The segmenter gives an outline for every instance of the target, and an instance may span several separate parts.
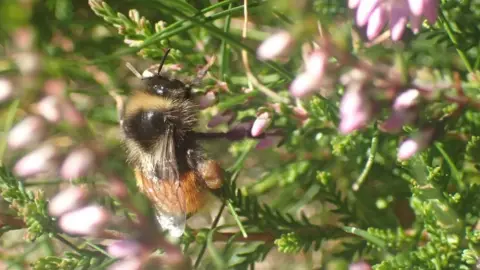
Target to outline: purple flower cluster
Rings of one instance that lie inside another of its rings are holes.
[[[80,127],[86,124],[84,116],[75,106],[72,102],[61,97],[65,87],[63,82],[55,80],[45,82],[45,95],[42,99],[32,106],[32,114],[28,115],[14,126],[10,131],[7,138],[8,147],[12,150],[29,149],[33,148],[33,150],[27,154],[16,163],[14,167],[14,172],[18,175],[24,177],[33,177],[39,174],[54,172],[58,168],[61,177],[68,180],[84,176],[95,167],[95,161],[97,157],[96,151],[91,146],[79,146],[71,149],[70,153],[64,154],[61,147],[50,138],[48,138],[48,126],[57,124],[62,120],[76,127]]]
[[[396,133],[400,132],[403,126],[414,123],[418,116],[418,103],[421,98],[421,93],[416,89],[404,89],[398,84],[398,80],[392,79],[390,83],[377,84],[376,75],[383,74],[381,80],[390,79],[390,67],[381,69],[352,56],[347,52],[340,51],[334,44],[329,34],[324,33],[322,37],[316,38],[314,44],[303,44],[311,50],[304,51],[304,59],[303,70],[293,81],[288,88],[293,97],[302,98],[307,97],[320,91],[331,94],[324,88],[332,88],[332,82],[338,76],[339,81],[345,88],[340,104],[340,120],[339,129],[340,133],[347,134],[364,128],[376,117],[382,106],[377,100],[381,88],[389,84],[394,88],[394,98],[390,116],[379,127],[383,132]],[[357,11],[355,20],[358,26],[367,28],[367,35],[370,40],[377,37],[385,26],[389,22],[392,40],[396,41],[402,37],[408,22],[414,33],[418,33],[424,18],[431,24],[435,23],[437,15],[438,0],[348,0],[348,7]],[[264,60],[273,60],[288,56],[296,43],[296,38],[289,31],[280,31],[264,41],[257,50],[257,58]],[[433,137],[433,132],[429,127],[419,130],[419,135],[406,140],[399,148],[398,158],[402,160],[407,159],[428,146]],[[328,61],[332,58],[336,58],[338,62],[345,64],[342,68]],[[255,131],[265,123],[270,123],[258,118]],[[349,72],[344,70],[351,66]],[[342,74],[337,76],[339,70]]]
[[[348,0],[348,7],[352,9],[356,9],[356,24],[361,27],[367,26],[366,30],[367,36],[370,40],[376,38],[387,23],[389,23],[391,38],[395,41],[400,40],[405,30],[407,23],[410,22],[410,27],[415,34],[419,32],[423,17],[425,17],[430,24],[434,24],[437,16],[438,0]]]

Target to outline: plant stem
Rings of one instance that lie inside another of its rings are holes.
[[[58,235],[55,235],[55,238],[61,242],[68,246],[73,250],[80,254],[82,254],[82,253],[81,249],[78,248],[73,244],[60,235],[56,234]]]
[[[204,244],[203,244],[198,256],[195,262],[193,269],[197,269],[203,257],[207,247],[207,242],[206,240]],[[215,228],[217,225],[223,212],[226,205],[226,202],[224,201],[221,206],[217,215],[213,223],[212,222],[211,230],[215,229]]]
[[[378,130],[375,130],[371,143],[371,146],[369,152],[369,156],[362,172],[356,181],[353,185],[352,188],[354,191],[358,191],[360,187],[366,179],[373,165],[374,161],[377,151],[378,146],[379,134]]]

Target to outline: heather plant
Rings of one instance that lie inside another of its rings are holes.
[[[480,98],[480,28],[480,5],[478,1],[430,0],[361,0],[327,1],[316,0],[132,1],[14,0],[0,2],[0,127],[0,268],[10,269],[462,269],[480,269],[480,184]],[[169,48],[170,54],[164,67],[180,76],[206,75],[193,91],[200,110],[198,130],[204,132],[203,144],[209,157],[219,160],[225,172],[223,188],[213,193],[209,205],[189,218],[185,234],[175,239],[158,226],[152,204],[139,190],[121,142],[119,123],[125,98],[142,85],[130,67],[143,71],[158,63]]]

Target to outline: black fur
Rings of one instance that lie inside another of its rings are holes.
[[[126,136],[137,141],[144,151],[150,151],[154,147],[157,140],[163,135],[166,130],[166,126],[167,124],[165,114],[161,111],[155,110],[143,111],[143,110],[138,112],[134,115],[124,120],[123,127]]]

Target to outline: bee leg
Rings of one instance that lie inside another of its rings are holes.
[[[269,136],[282,136],[283,132],[280,130],[275,130],[270,132],[266,132],[259,135],[255,137],[251,135],[250,130],[244,129],[246,130],[235,129],[225,132],[211,132],[205,133],[199,132],[195,132],[195,136],[200,140],[205,140],[226,139],[232,141],[237,141],[247,139],[262,139]]]
[[[212,160],[206,160],[197,165],[197,169],[205,183],[209,189],[218,189],[222,186],[223,182],[223,171],[219,164],[216,161]]]
[[[218,189],[222,186],[223,182],[223,171],[219,164],[214,160],[205,160],[200,156],[194,150],[190,149],[187,152],[187,162],[191,168],[195,168],[200,177],[204,182],[208,188],[213,190]]]

